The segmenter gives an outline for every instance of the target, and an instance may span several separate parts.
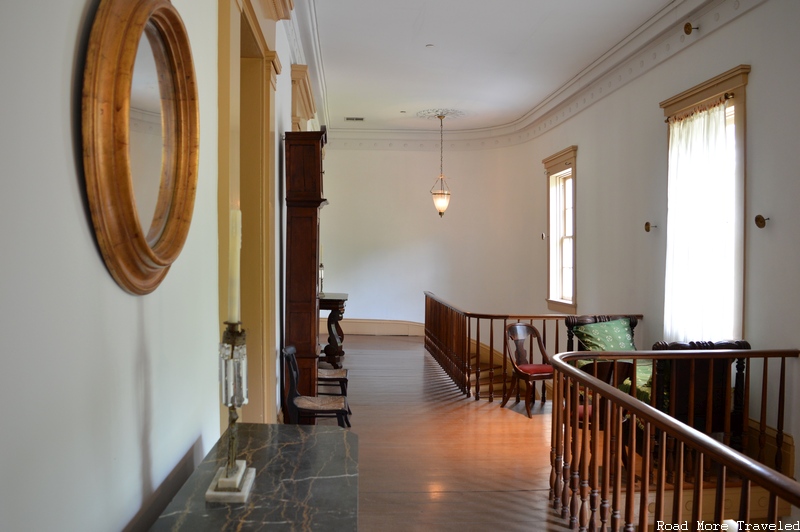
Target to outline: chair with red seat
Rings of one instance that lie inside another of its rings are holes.
[[[518,389],[520,380],[526,382],[525,405],[528,417],[532,417],[531,408],[534,398],[535,381],[553,380],[554,374],[539,331],[533,325],[526,323],[513,323],[506,326],[506,354],[512,366],[512,380],[511,385],[500,406],[505,406],[511,396],[515,394],[519,403],[519,396]],[[534,357],[534,346],[538,346],[541,362],[537,362]],[[545,390],[545,384],[543,381],[542,386],[541,401],[544,405],[546,395]]]

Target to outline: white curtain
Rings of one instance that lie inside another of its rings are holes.
[[[671,341],[721,340],[741,338],[742,259],[741,221],[742,213],[741,184],[737,180],[735,135],[732,124],[726,129],[726,111],[724,101],[710,107],[670,121],[668,188],[667,245],[664,322],[664,340]]]

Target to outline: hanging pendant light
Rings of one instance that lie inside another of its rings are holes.
[[[440,173],[436,181],[431,189],[432,199],[440,217],[442,217],[449,205],[451,193],[445,181],[445,177],[443,173],[443,121],[446,115],[440,114],[436,116],[440,121]]]

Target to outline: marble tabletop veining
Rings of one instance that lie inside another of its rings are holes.
[[[241,423],[238,427],[238,459],[243,459],[256,470],[256,478],[248,502],[244,504],[213,504],[205,502],[205,494],[218,468],[225,465],[227,458],[227,434],[223,435],[176,495],[150,530],[156,531],[177,530],[186,531],[219,530],[357,531],[358,503],[358,462],[357,435],[347,430],[332,426],[319,426]]]

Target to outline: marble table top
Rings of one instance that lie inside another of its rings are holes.
[[[223,435],[176,495],[150,530],[156,531],[249,530],[324,531],[357,531],[358,504],[358,462],[357,435],[347,430],[332,426],[318,426],[239,423],[238,428],[238,457],[256,470],[255,482],[248,502],[244,504],[214,504],[205,502],[205,494],[218,468],[225,465],[227,458],[227,435]]]

